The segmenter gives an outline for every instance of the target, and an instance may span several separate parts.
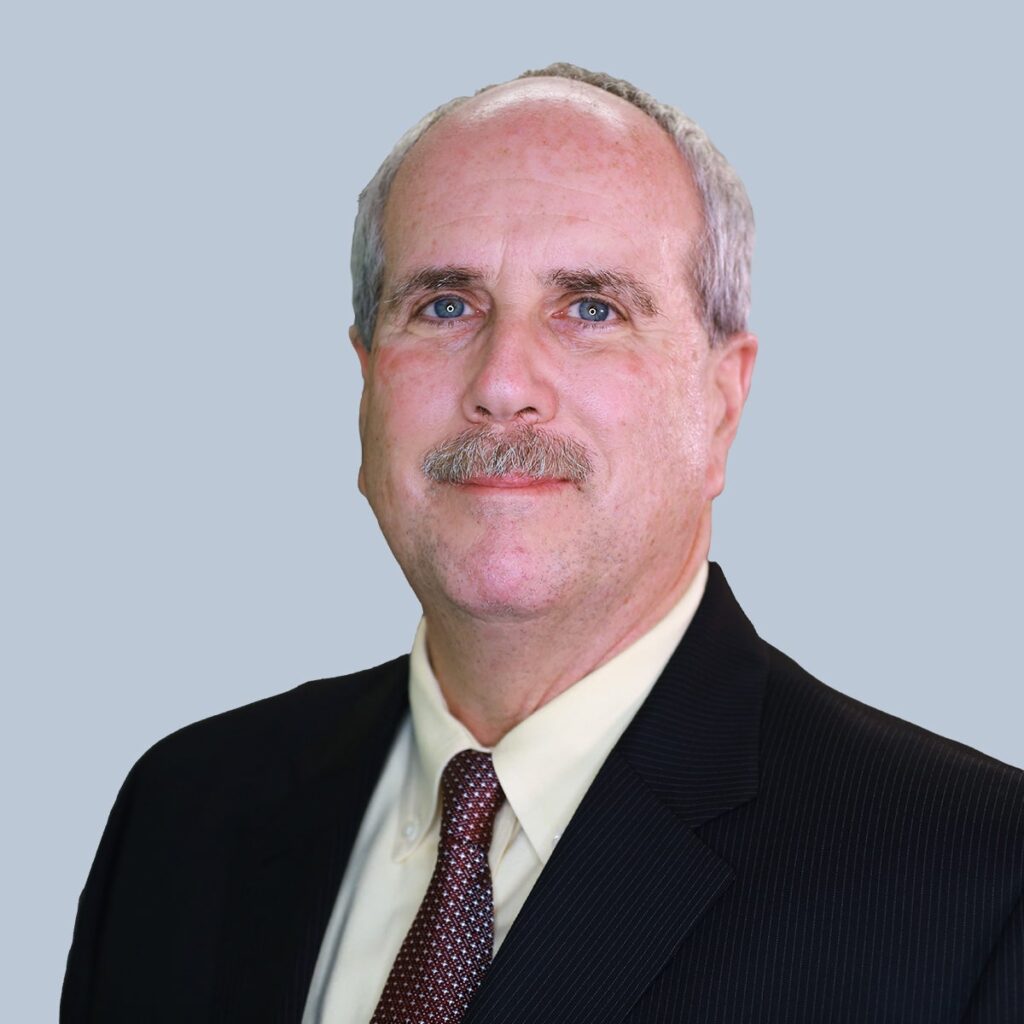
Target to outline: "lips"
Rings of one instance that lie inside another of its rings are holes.
[[[498,489],[518,489],[548,487],[552,487],[567,483],[564,479],[543,478],[522,474],[508,474],[500,476],[492,476],[482,475],[469,478],[462,486],[468,486]]]

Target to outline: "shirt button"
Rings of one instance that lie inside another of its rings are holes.
[[[412,840],[416,836],[418,829],[418,823],[414,820],[410,820],[403,826],[403,835],[408,840]]]

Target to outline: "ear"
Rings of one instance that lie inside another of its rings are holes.
[[[364,431],[367,397],[367,386],[370,356],[357,327],[353,325],[349,330],[349,339],[359,361],[363,386],[360,400],[358,417],[360,438],[364,438]],[[360,492],[366,497],[366,491],[364,467],[362,461],[358,470],[357,485]]]
[[[711,393],[709,407],[711,414],[709,425],[710,454],[707,483],[709,499],[716,497],[724,488],[727,456],[739,425],[740,419],[749,391],[758,348],[757,338],[749,332],[738,332],[727,337],[713,349],[710,359],[710,375]]]

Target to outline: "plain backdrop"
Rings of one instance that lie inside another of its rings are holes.
[[[440,101],[561,58],[626,77],[697,118],[745,178],[759,220],[752,325],[762,342],[754,387],[715,517],[713,552],[759,632],[835,688],[1018,765],[1024,764],[1020,654],[1022,554],[1019,396],[1022,372],[1019,22],[1008,4],[661,4],[363,5],[238,2],[111,3],[11,5],[0,24],[2,131],[0,443],[3,451],[1,772],[3,803],[0,1018],[21,1022],[53,1020],[78,896],[116,789],[134,760],[159,737],[191,721],[315,678],[365,667],[408,649],[419,611],[356,489],[358,368],[349,346],[348,245],[356,195],[401,132]]]

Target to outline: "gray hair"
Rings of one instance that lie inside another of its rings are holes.
[[[593,461],[586,447],[574,439],[546,429],[542,430],[530,425],[507,429],[483,425],[468,429],[456,437],[439,444],[425,454],[422,464],[423,473],[437,483],[465,483],[477,476],[501,477],[511,473],[517,473],[539,480],[566,480],[578,485],[585,483],[593,472]]]
[[[624,80],[567,63],[556,63],[542,69],[527,71],[517,78],[557,77],[585,83],[620,97],[650,116],[671,136],[689,166],[702,201],[704,230],[698,241],[690,271],[703,322],[712,345],[735,332],[745,330],[750,306],[750,268],[754,236],[753,212],[742,181],[698,124],[677,109],[661,102]],[[355,323],[368,350],[371,345],[380,301],[384,269],[383,223],[386,204],[395,177],[410,149],[432,126],[471,98],[460,96],[436,108],[402,136],[359,197],[353,236],[351,262]],[[492,84],[477,91],[476,96],[496,87]]]

